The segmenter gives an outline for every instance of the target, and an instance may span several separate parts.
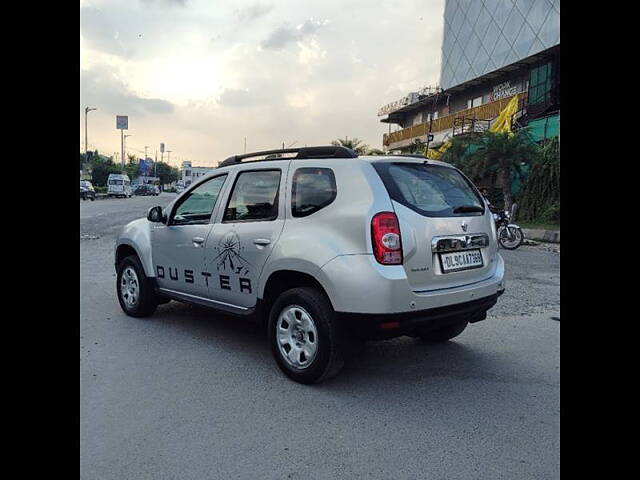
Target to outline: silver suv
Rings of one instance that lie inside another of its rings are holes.
[[[366,339],[385,339],[409,334],[430,341],[446,341],[460,334],[468,324],[482,320],[504,290],[504,263],[497,250],[495,225],[487,204],[476,188],[460,171],[445,163],[414,156],[359,156],[347,148],[328,146],[267,151],[230,157],[211,173],[196,182],[165,207],[152,207],[146,217],[125,225],[116,242],[117,297],[125,313],[135,317],[151,315],[159,304],[174,300],[202,305],[223,312],[255,319],[266,329],[273,354],[282,372],[300,383],[315,383],[338,373],[347,357]]]

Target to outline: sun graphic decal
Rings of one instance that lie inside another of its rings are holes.
[[[245,249],[241,244],[239,236],[235,231],[231,231],[222,237],[215,248],[217,255],[211,263],[216,262],[216,266],[217,270],[231,271],[237,274],[247,275],[252,267],[251,263],[244,258],[240,253]]]

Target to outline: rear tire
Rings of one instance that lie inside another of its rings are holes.
[[[118,300],[122,309],[127,315],[135,317],[143,317],[148,316],[154,313],[157,307],[159,299],[150,280],[145,274],[144,270],[138,257],[133,254],[123,259],[118,266],[117,273],[117,283],[116,285]]]
[[[304,384],[314,384],[335,376],[343,367],[348,341],[347,333],[335,313],[326,295],[317,288],[302,287],[287,290],[276,299],[270,311],[268,325],[268,336],[273,356],[282,372],[294,381]]]
[[[457,323],[435,330],[422,334],[418,334],[423,341],[431,343],[442,343],[454,338],[463,332],[466,328],[468,324],[468,320],[464,320],[464,321]]]

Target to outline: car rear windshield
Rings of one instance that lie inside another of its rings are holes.
[[[484,203],[472,184],[456,169],[444,166],[425,163],[393,162],[395,163],[374,163],[373,165],[383,181],[391,198],[405,206],[423,215],[431,217],[448,217],[478,215],[484,214]]]

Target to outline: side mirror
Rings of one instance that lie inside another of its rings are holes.
[[[147,218],[150,222],[163,223],[164,218],[163,215],[162,208],[161,206],[157,206],[149,209],[148,213]]]

